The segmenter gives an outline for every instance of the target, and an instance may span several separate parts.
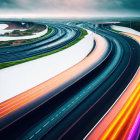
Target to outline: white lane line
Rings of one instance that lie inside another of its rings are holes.
[[[53,121],[54,119],[55,118],[50,119]]]
[[[39,130],[34,133],[37,134],[42,130],[40,128]]]
[[[78,97],[74,100],[78,100],[80,98]]]
[[[62,111],[66,110],[65,107]]]
[[[57,115],[54,117],[58,117],[58,113]]]
[[[69,105],[66,107],[70,107],[70,103]]]
[[[49,123],[48,121],[43,127],[46,127]]]
[[[33,134],[29,139],[31,139],[35,136]]]

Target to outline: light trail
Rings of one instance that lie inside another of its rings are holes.
[[[140,111],[139,113],[134,124],[130,133],[128,137],[128,140],[138,139],[140,132],[140,124],[139,126],[140,122]]]
[[[31,130],[27,133],[23,139],[28,139],[32,138],[32,135],[34,135],[36,139],[38,139],[44,135],[44,133],[47,133],[49,131],[64,118],[73,110],[82,102],[91,94],[91,90],[96,89],[98,85],[101,81],[103,81],[104,77],[103,79],[104,76],[101,78],[98,77],[97,79],[99,78],[101,80],[96,80],[92,81],[89,85],[85,87],[83,85],[83,89],[82,89],[77,93],[72,98],[66,102],[61,106],[54,112],[53,112],[48,116],[47,116]],[[36,134],[35,133],[40,129],[41,127],[41,129],[40,133]],[[93,64],[92,71],[95,67]],[[46,125],[47,124],[45,123],[49,124],[45,127],[42,127]],[[97,45],[97,41],[96,40],[96,45]],[[106,58],[107,57],[103,58],[106,59]],[[106,75],[108,75],[107,72]],[[96,39],[96,37],[94,38]],[[105,47],[104,45],[103,47]],[[47,139],[46,137],[45,139]]]
[[[122,34],[132,37],[134,39],[140,44],[140,36],[139,36],[129,33],[122,32]]]
[[[128,130],[130,126],[129,126],[132,122],[134,118],[137,114],[139,112],[140,104],[139,105],[140,99],[140,82],[139,82],[136,88],[127,102],[123,108],[115,118],[111,124],[99,138],[100,139],[102,140],[109,139],[107,140],[112,139],[118,139],[122,138],[124,139],[126,135],[127,131]]]
[[[132,94],[132,93],[135,89],[139,83],[140,81],[140,69],[139,69],[136,74],[134,78],[131,82],[129,86],[127,88],[121,95],[117,101],[109,111],[104,117],[98,124],[95,128],[93,128],[85,138],[86,139],[88,140],[99,139],[99,137],[101,134],[108,126],[113,120],[115,117],[121,110],[125,104]]]
[[[0,118],[1,118],[19,108],[35,101],[41,98],[47,94],[49,94],[58,88],[71,80],[77,76],[81,75],[83,73],[93,65],[96,65],[102,58],[106,52],[107,51],[106,42],[103,38],[98,35],[93,35],[95,36],[97,45],[91,54],[82,61],[71,68],[58,75],[51,79],[29,90],[8,100],[2,103],[1,102]]]

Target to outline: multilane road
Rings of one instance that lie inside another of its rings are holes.
[[[17,139],[17,138],[25,140],[30,139],[36,140],[41,139],[47,140],[60,139],[83,139],[90,130],[100,119],[107,111],[110,107],[116,100],[125,88],[136,72],[140,64],[140,55],[139,57],[140,49],[138,43],[132,39],[127,37],[110,31],[101,26],[101,27],[96,28],[96,33],[99,35],[95,35],[95,37],[96,44],[94,49],[86,59],[92,60],[86,71],[82,72],[78,81],[73,84],[53,98],[34,110],[13,124],[2,131],[1,136],[8,139],[9,138]],[[101,38],[100,35],[102,36],[107,40],[108,44],[106,50],[97,52],[95,51],[99,46],[98,42],[96,38]],[[86,24],[83,27],[95,32],[95,26]],[[93,65],[94,59],[96,60],[96,53],[99,55],[102,51],[103,56],[97,59],[96,65]],[[14,135],[14,130],[20,127],[22,123],[22,127]],[[11,135],[7,135],[9,131]],[[80,71],[82,67],[78,70]],[[93,57],[90,56],[93,55]]]
[[[24,45],[14,46],[10,47],[1,47],[0,50],[0,63],[9,62],[26,59],[29,58],[40,55],[51,52],[52,51],[62,48],[75,40],[79,37],[80,37],[81,33],[80,29],[75,27],[72,28],[65,26],[62,27],[61,25],[54,25],[49,26],[52,28],[52,33],[50,34],[45,38],[36,42],[31,43]]]

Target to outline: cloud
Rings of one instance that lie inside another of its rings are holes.
[[[1,0],[0,3],[0,7],[3,8],[8,7],[6,8],[10,7],[8,8],[14,7],[15,3],[14,1],[10,0]]]
[[[49,13],[53,12],[59,12],[64,13],[62,12],[72,13],[76,12],[89,13],[100,12],[98,13],[107,12],[122,12],[123,14],[123,11],[135,12],[140,13],[140,4],[139,0],[1,0],[0,3],[0,11],[4,10],[13,11],[18,10],[24,12],[44,12],[44,11]]]

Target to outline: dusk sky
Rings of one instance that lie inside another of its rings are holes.
[[[140,14],[140,1],[138,0],[0,0],[0,13],[1,11],[0,17],[4,17],[6,15],[12,16],[19,15],[39,16],[54,17],[60,16],[64,17],[73,16],[99,16],[139,16]]]

